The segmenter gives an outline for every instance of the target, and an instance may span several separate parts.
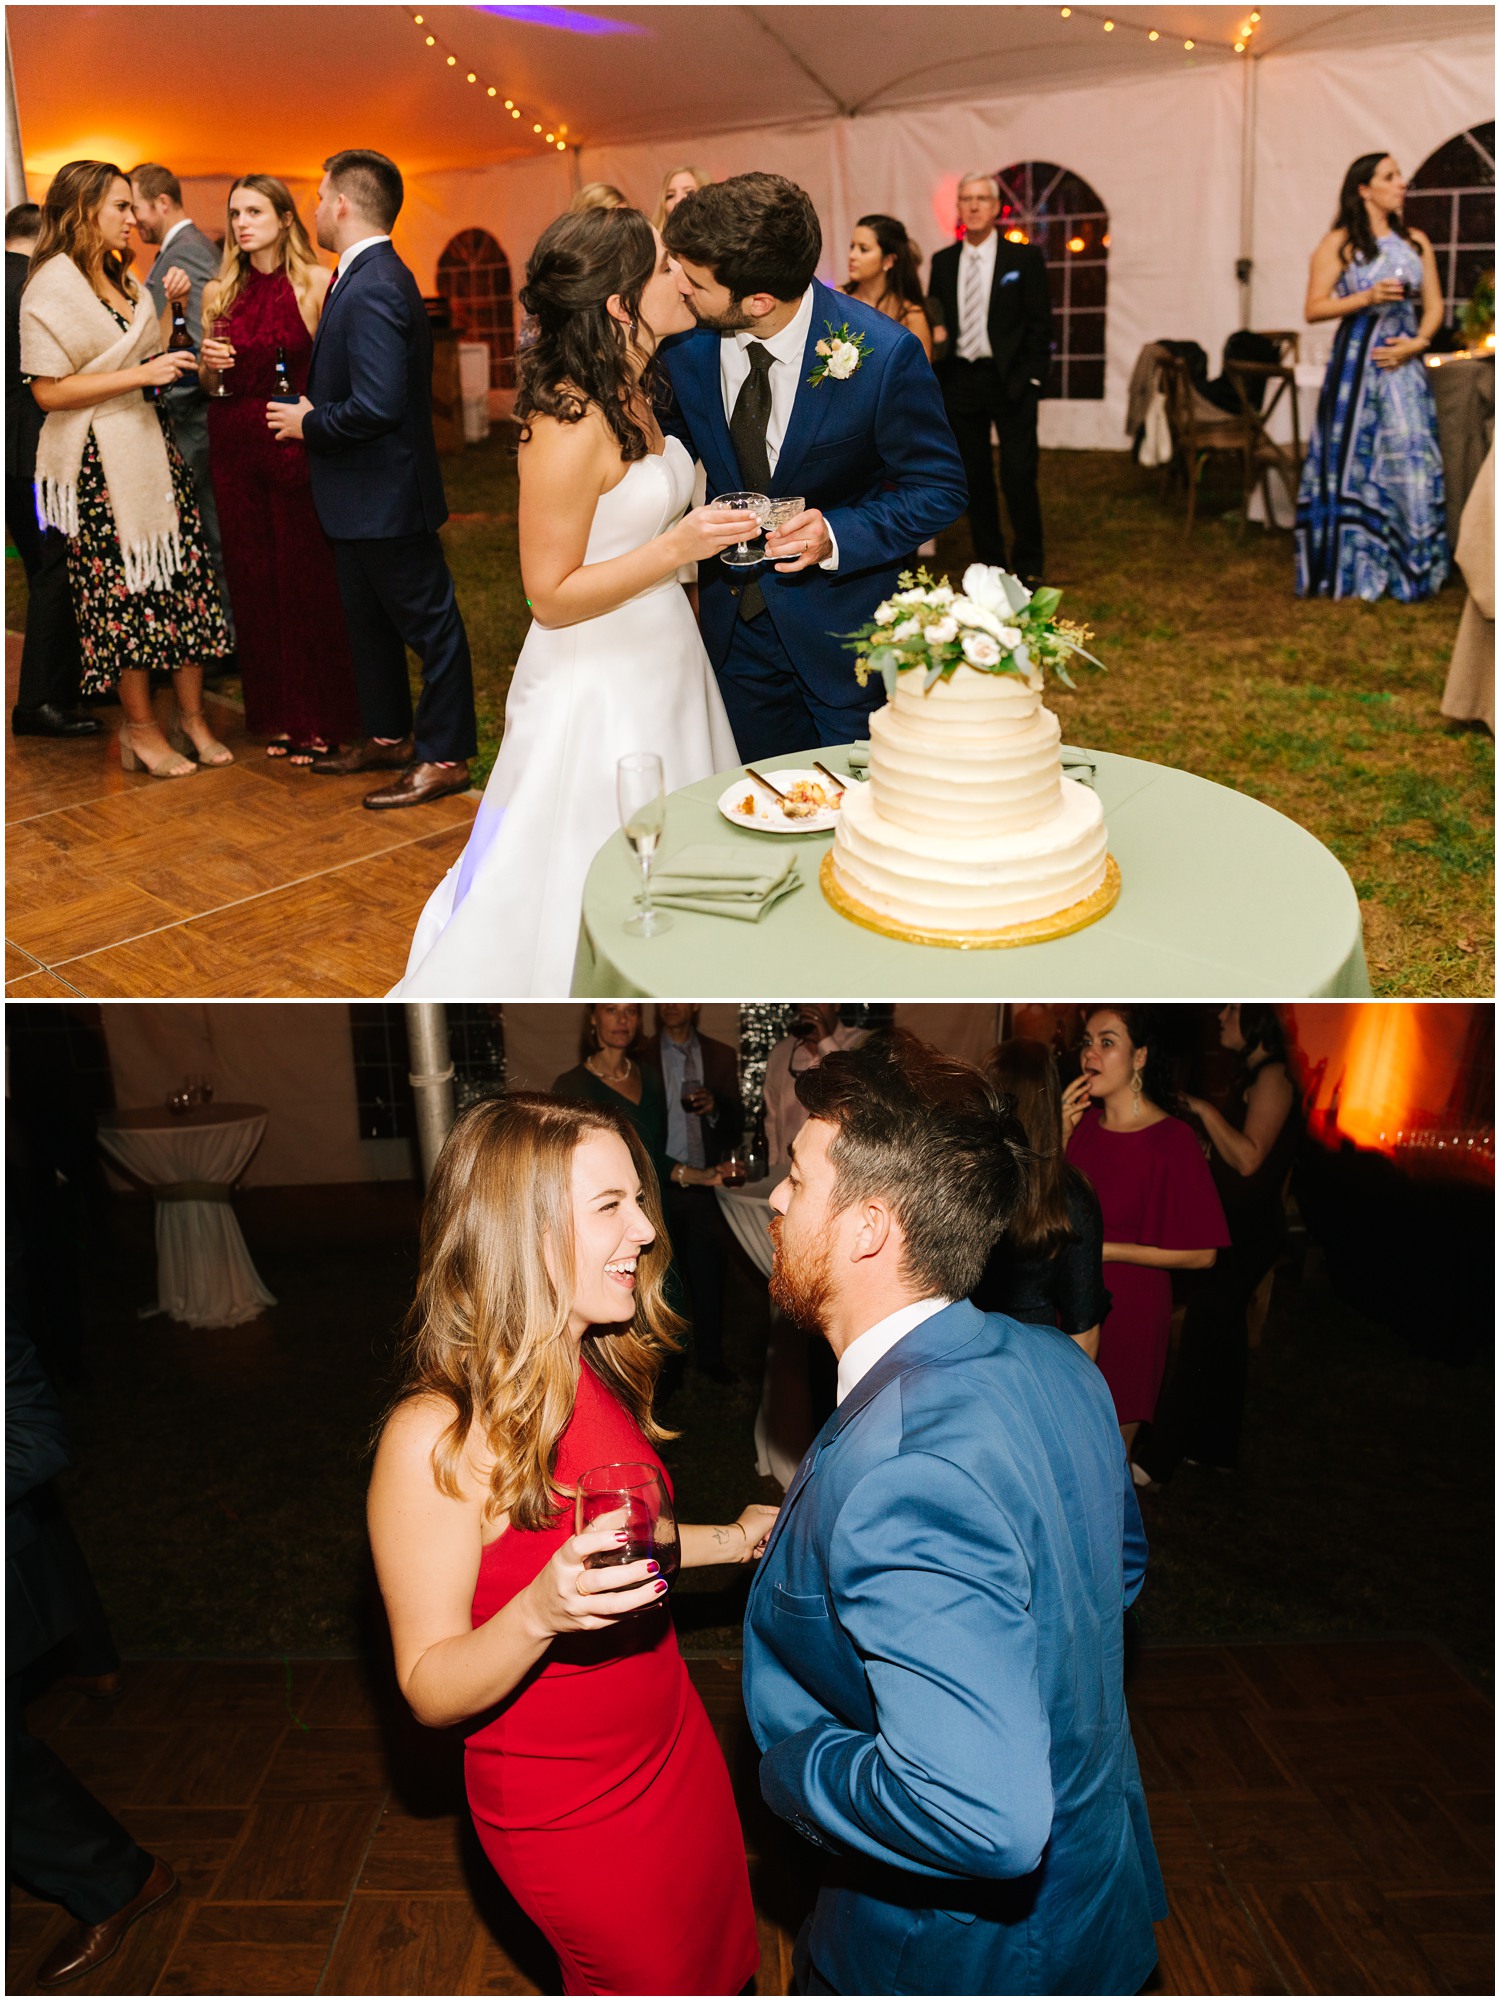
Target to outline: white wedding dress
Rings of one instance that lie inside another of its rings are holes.
[[[617,827],[616,766],[619,757],[640,750],[661,755],[668,792],[736,764],[739,758],[718,687],[682,586],[673,576],[601,616],[560,629],[530,628],[508,694],[502,743],[466,849],[431,896],[417,925],[404,978],[387,997],[399,999],[566,997],[570,990],[586,871],[598,850]],[[663,453],[630,464],[622,480],[598,501],[584,560],[591,565],[627,553],[657,536],[686,512],[691,499],[695,465],[682,444],[669,436]]]

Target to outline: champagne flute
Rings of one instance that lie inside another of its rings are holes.
[[[620,1566],[647,1559],[656,1560],[663,1579],[670,1582],[679,1569],[680,1551],[677,1524],[661,1470],[653,1464],[624,1462],[595,1467],[585,1472],[579,1482],[575,1504],[576,1531],[612,1529],[626,1533],[626,1542],[585,1558],[586,1569]]]
[[[747,525],[739,543],[732,548],[720,552],[719,560],[730,568],[743,569],[758,567],[764,556],[755,552],[749,546],[750,542],[760,538],[762,532],[763,510],[772,504],[768,496],[757,492],[737,492],[719,496],[710,504],[742,512],[746,517]]]
[[[625,921],[623,929],[634,936],[650,937],[672,926],[671,914],[653,907],[650,898],[650,876],[656,850],[665,824],[665,792],[663,766],[658,754],[639,752],[623,756],[617,764],[617,805],[621,824],[640,865],[642,874],[641,909]]]

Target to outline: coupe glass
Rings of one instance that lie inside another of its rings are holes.
[[[783,529],[795,518],[806,510],[806,502],[803,497],[791,496],[776,496],[768,501],[759,518],[768,535]]]
[[[738,510],[746,516],[746,527],[740,542],[732,548],[721,552],[719,560],[730,568],[745,569],[759,566],[764,556],[753,551],[748,545],[761,536],[765,510],[773,504],[768,496],[757,492],[737,492],[719,496],[712,501],[713,506]]]
[[[617,805],[621,825],[642,869],[641,909],[626,920],[623,928],[633,936],[653,936],[672,926],[671,915],[654,907],[650,899],[650,873],[665,821],[665,789],[662,759],[654,753],[633,753],[619,759],[617,766]]]
[[[620,1566],[646,1559],[656,1560],[662,1577],[669,1582],[677,1573],[680,1557],[678,1528],[660,1468],[646,1463],[619,1463],[590,1468],[580,1479],[575,1504],[576,1531],[613,1529],[626,1531],[627,1542],[586,1558],[585,1568],[593,1569]]]

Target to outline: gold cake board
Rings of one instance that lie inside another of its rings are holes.
[[[819,883],[826,900],[845,918],[868,929],[903,942],[962,950],[1004,948],[1048,942],[1082,930],[1105,915],[1115,905],[1121,890],[1121,874],[1113,855],[1107,855],[1103,882],[1091,895],[1049,916],[987,932],[938,932],[909,927],[875,913],[849,895],[835,878],[833,849],[829,847],[820,866]]]

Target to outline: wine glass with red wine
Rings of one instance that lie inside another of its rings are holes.
[[[739,1149],[735,1148],[726,1153],[719,1162],[719,1183],[726,1188],[736,1188],[744,1186],[748,1177],[748,1162]]]
[[[676,1520],[660,1468],[647,1463],[618,1463],[588,1469],[579,1482],[575,1507],[576,1531],[613,1529],[626,1532],[627,1542],[587,1557],[585,1567],[591,1569],[619,1566],[651,1558],[657,1562],[662,1578],[670,1582],[679,1569],[679,1540]]]

